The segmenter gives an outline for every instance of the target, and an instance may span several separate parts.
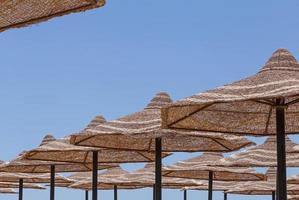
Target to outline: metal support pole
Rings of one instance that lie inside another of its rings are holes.
[[[153,184],[153,200],[155,200],[156,196],[155,189],[155,184]]]
[[[187,190],[184,190],[184,200],[187,200]]]
[[[118,200],[118,196],[117,185],[114,185],[114,200]]]
[[[51,172],[50,175],[50,200],[54,200],[55,198],[55,165],[51,165],[50,168],[51,168],[50,171]]]
[[[19,179],[19,200],[23,200],[23,179]]]
[[[213,172],[211,171],[209,171],[209,177],[208,192],[208,200],[212,200],[213,199],[212,195],[213,197]]]
[[[85,192],[85,200],[89,200],[89,191],[87,189]]]
[[[286,173],[286,161],[285,140],[285,108],[281,99],[277,99],[276,114],[276,119],[277,139],[277,187],[276,192],[277,190],[277,200],[287,200],[287,194]]]
[[[98,153],[97,151],[93,151],[93,161],[92,178],[92,200],[97,200],[97,190],[98,174]]]
[[[161,174],[162,166],[161,168],[162,164],[162,143],[161,138],[156,138],[155,141],[155,189],[155,196],[156,196],[155,200],[162,200],[162,172]]]
[[[272,200],[275,200],[275,191],[272,191]]]
[[[227,194],[228,193],[224,192],[224,200],[227,200]]]

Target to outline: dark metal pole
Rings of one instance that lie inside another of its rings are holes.
[[[227,200],[227,194],[228,193],[224,192],[224,200]]]
[[[97,200],[97,190],[98,174],[98,153],[99,152],[95,151],[93,153],[93,161],[92,178],[92,200]]]
[[[156,138],[155,141],[155,189],[155,196],[156,196],[155,200],[162,200],[162,172],[161,174],[162,166],[161,168],[162,164],[162,143],[161,138]]]
[[[184,200],[187,200],[187,190],[184,190]]]
[[[153,184],[153,200],[155,200],[156,196],[155,189],[155,184]]]
[[[114,185],[114,200],[118,200],[118,196],[117,185]]]
[[[213,197],[213,172],[211,171],[209,171],[209,177],[208,192],[208,200],[212,200],[213,199],[212,195]]]
[[[272,191],[272,200],[275,200],[275,191]]]
[[[287,194],[286,173],[286,161],[285,140],[285,108],[281,99],[277,99],[276,114],[276,119],[277,139],[277,187],[276,192],[277,190],[277,200],[287,200]]]
[[[51,171],[50,176],[50,200],[54,200],[55,198],[55,165],[51,165],[50,170]]]
[[[19,200],[23,200],[23,179],[19,179]]]
[[[85,192],[85,200],[89,200],[89,191],[87,189]]]

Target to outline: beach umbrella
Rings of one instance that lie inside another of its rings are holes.
[[[226,191],[226,193],[234,194],[249,195],[272,195],[272,199],[275,200],[276,186],[276,173],[277,169],[273,167],[272,167],[268,169],[266,173],[267,179],[266,181],[250,181],[234,185],[234,187]],[[299,187],[295,185],[289,184],[288,187],[288,194],[297,195],[299,191]]]
[[[124,163],[147,162],[151,162],[155,160],[155,156],[154,152],[117,150],[113,149],[107,149],[95,147],[86,147],[78,146],[70,144],[70,137],[66,137],[61,139],[56,139],[53,137],[47,137],[47,140],[43,142],[40,146],[25,153],[24,156],[26,159],[48,161],[58,162],[83,163],[92,163],[92,176],[94,180],[93,199],[97,199],[97,176],[98,164],[101,163],[107,164],[108,163]],[[98,124],[105,123],[105,118],[97,116],[87,127],[92,127]],[[171,154],[165,153],[160,156],[164,157]],[[55,169],[54,165],[51,166]]]
[[[105,4],[105,0],[58,0],[42,0],[44,1],[36,0],[13,0],[15,1],[7,0],[2,0],[0,10],[0,32],[7,30],[11,28],[18,28],[27,26],[33,24],[48,20],[52,18],[72,13],[85,11],[91,9],[100,7]]]
[[[254,75],[236,82],[185,98],[165,107],[162,112],[163,126],[165,128],[185,130],[193,130],[217,132],[222,132],[230,134],[234,134],[260,136],[277,135],[277,149],[278,197],[279,200],[287,200],[286,169],[285,134],[290,134],[299,132],[299,115],[298,111],[299,79],[299,66],[296,60],[288,50],[284,49],[278,49],[259,72]]]
[[[288,200],[299,200],[299,195],[288,195],[287,199],[288,197]]]
[[[23,152],[15,159],[7,163],[0,165],[0,172],[4,172],[25,173],[51,173],[51,179],[50,192],[50,198],[54,200],[55,190],[55,172],[72,172],[91,171],[92,169],[92,163],[75,163],[59,162],[55,162],[35,160],[29,160],[25,158],[25,156],[26,152]],[[42,145],[44,145],[50,141],[56,140],[53,136],[49,135],[48,135],[42,140]],[[117,165],[109,164],[102,163],[98,165],[98,169],[104,169],[112,167],[114,167]]]
[[[266,177],[262,174],[256,172],[253,168],[237,167],[223,167],[215,166],[223,156],[221,153],[204,153],[197,157],[193,158],[183,161],[179,161],[173,165],[164,167],[163,171],[163,175],[169,177],[187,178],[194,179],[205,180],[209,180],[208,187],[209,188],[208,192],[208,199],[212,200],[213,184],[213,180],[222,181],[257,181],[264,180]]]
[[[116,120],[110,121],[99,125],[94,128],[90,128],[85,130],[81,133],[71,136],[71,143],[73,144],[85,146],[91,146],[114,149],[131,150],[154,151],[156,152],[155,182],[156,192],[156,200],[161,200],[161,168],[162,164],[161,157],[161,152],[187,152],[206,151],[227,152],[240,149],[244,147],[252,145],[253,143],[244,137],[234,136],[229,136],[219,133],[211,133],[199,134],[196,132],[189,132],[174,130],[163,130],[161,126],[161,108],[171,103],[172,101],[168,94],[163,92],[157,94],[143,110],[123,117]]]
[[[222,159],[217,165],[225,166],[248,167],[277,167],[277,154],[276,147],[277,145],[275,136],[269,136],[263,144],[250,147],[238,153],[233,154],[230,156]],[[299,167],[299,153],[286,153],[286,165],[289,167]],[[297,144],[290,140],[288,136],[285,136],[286,148],[286,152],[294,152]]]
[[[26,183],[49,183],[50,181],[52,182],[53,177],[52,175],[48,173],[40,174],[36,174],[20,173],[16,173],[0,172],[0,182],[19,183],[19,200],[22,200],[23,198],[23,184]],[[58,175],[55,177],[55,181],[59,183],[67,183],[71,182],[70,180],[60,175]]]
[[[10,188],[0,188],[0,193],[5,194],[17,194],[17,193],[14,189]]]

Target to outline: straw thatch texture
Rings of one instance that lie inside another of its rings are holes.
[[[299,175],[293,175],[295,176],[288,177],[287,182],[289,184],[299,184]]]
[[[242,183],[236,184],[233,188],[226,191],[226,193],[236,194],[251,195],[271,195],[274,190],[275,193],[276,189],[276,168],[272,167],[268,169],[266,173],[267,179],[266,181],[250,181]],[[288,185],[288,194],[299,194],[299,186],[295,185]]]
[[[144,162],[153,161],[156,155],[152,152],[123,151],[119,151],[111,149],[107,149],[90,147],[86,147],[78,146],[70,144],[68,137],[61,139],[56,139],[52,136],[46,136],[41,145],[38,147],[25,153],[24,156],[27,159],[34,160],[38,160],[59,162],[63,162],[91,164],[92,162],[92,151],[98,151],[99,163],[121,163],[140,162]],[[170,154],[164,153],[163,156],[164,157]]]
[[[70,13],[79,12],[103,6],[106,2],[103,0],[42,0],[44,1],[36,0],[1,0],[0,15],[0,32],[12,28],[17,28],[26,26],[48,20],[54,17],[65,15]]]
[[[10,188],[0,188],[0,193],[5,194],[17,194],[17,193],[14,189]]]
[[[19,183],[15,182],[0,182],[0,188],[19,188]],[[30,189],[35,189],[42,190],[46,189],[46,188],[40,185],[35,184],[31,183],[23,183],[23,188]]]
[[[252,76],[236,82],[186,98],[170,105],[162,111],[164,128],[171,128],[229,133],[253,135],[276,135],[276,123],[275,118],[276,114],[275,107],[277,104],[276,99],[284,98],[284,102],[278,102],[287,106],[286,113],[286,133],[290,134],[299,132],[299,126],[298,122],[299,118],[299,104],[299,66],[296,60],[288,50],[284,49],[278,49],[272,56],[260,72]]]
[[[239,153],[234,154],[228,157],[222,159],[218,164],[220,166],[224,166],[247,167],[273,167],[277,166],[277,152],[276,147],[277,145],[275,136],[269,136],[263,144],[251,147]],[[287,163],[286,163],[288,167],[299,167],[299,154],[295,153],[287,153],[286,158]],[[286,152],[293,152],[294,148],[297,144],[290,140],[288,136],[286,136]]]
[[[91,171],[92,169],[92,164],[88,163],[77,163],[61,162],[45,161],[33,160],[29,160],[24,158],[24,152],[15,159],[7,163],[0,165],[0,172],[6,172],[27,173],[50,173],[50,166],[55,164],[55,168],[56,172],[78,172]],[[100,163],[98,166],[98,170],[105,169],[117,166],[116,164],[110,164]]]
[[[254,144],[246,138],[235,136],[229,136],[217,133],[206,133],[202,136],[196,132],[190,132],[170,130],[161,130],[161,108],[166,105],[170,104],[172,101],[167,93],[158,93],[151,101],[144,110],[126,116],[116,120],[100,124],[93,128],[87,128],[79,134],[73,135],[72,134],[70,143],[85,146],[91,146],[116,149],[129,150],[154,151],[155,147],[155,143],[154,138],[158,137],[162,137],[162,151],[166,152],[181,151],[189,152],[200,151],[212,151],[227,152],[245,147]]]
[[[34,174],[18,173],[14,173],[0,172],[0,182],[19,182],[20,179],[23,179],[24,183],[49,183],[50,181],[50,174]],[[58,183],[68,183],[72,181],[58,174],[56,174],[55,178],[55,182]]]
[[[229,190],[229,189],[234,187],[235,185],[239,183],[240,182],[223,181],[213,181],[213,191],[224,191]],[[204,180],[203,180],[199,182],[203,185],[192,187],[184,187],[181,189],[186,190],[208,190],[208,181]]]
[[[183,161],[180,161],[173,165],[169,166],[163,168],[163,175],[168,177],[189,178],[204,180],[209,180],[209,171],[213,171],[213,179],[216,181],[255,181],[264,180],[266,177],[262,174],[257,172],[252,168],[247,168],[241,167],[243,168],[233,167],[222,167],[216,166],[219,160],[223,158],[223,155],[219,153],[203,153],[202,155],[194,158]]]
[[[287,199],[290,200],[299,200],[299,195],[288,195]]]

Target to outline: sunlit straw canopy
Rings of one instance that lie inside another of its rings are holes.
[[[86,11],[87,10],[103,6],[106,2],[103,0],[41,0],[1,0],[0,15],[0,32],[12,28],[17,28],[26,26],[48,20],[54,17],[60,16],[76,12]]]
[[[218,165],[225,166],[248,167],[273,167],[277,166],[277,154],[276,147],[277,145],[275,136],[269,136],[263,144],[251,147],[248,148],[239,153],[234,154],[228,157],[221,159],[221,162],[218,163]],[[287,153],[286,158],[287,163],[286,163],[288,167],[299,167],[299,153]],[[295,147],[297,144],[290,140],[288,136],[286,136],[286,152],[293,152]]]
[[[218,132],[253,135],[276,135],[276,122],[275,118],[276,114],[275,106],[280,102],[276,102],[276,99],[284,98],[284,105],[288,107],[285,110],[285,129],[288,134],[299,132],[299,104],[299,66],[296,60],[288,50],[284,49],[277,49],[273,54],[264,67],[257,74],[236,82],[185,98],[167,106],[162,112],[164,128],[170,128]]]
[[[290,200],[299,200],[299,195],[288,195],[287,199]]]
[[[229,189],[234,187],[235,185],[239,183],[240,182],[226,181],[214,181],[213,184],[213,191],[225,191]],[[208,181],[204,180],[203,180],[199,182],[203,185],[198,186],[188,187],[183,187],[182,190],[208,190]]]
[[[0,188],[0,193],[5,194],[17,194],[17,193],[14,189],[10,188]]]
[[[256,172],[253,168],[237,167],[221,167],[215,166],[219,161],[219,160],[223,158],[223,155],[219,153],[203,153],[202,155],[194,158],[183,161],[180,161],[170,166],[164,167],[163,172],[164,176],[171,177],[186,178],[190,178],[204,180],[209,180],[209,171],[213,172],[213,180],[217,181],[256,181],[263,180],[266,178],[263,174]]]
[[[20,179],[23,179],[24,183],[49,183],[50,181],[50,175],[49,173],[41,174],[36,174],[18,173],[14,173],[0,172],[0,182],[19,182]],[[58,183],[68,183],[72,181],[58,174],[56,174],[55,178],[55,182]]]
[[[19,188],[19,183],[17,182],[0,182],[0,188]],[[40,185],[35,184],[31,183],[23,183],[23,188],[30,189],[37,189],[42,190],[46,189],[46,188]]]
[[[273,194],[271,193],[276,191],[276,168],[269,168],[267,172],[266,173],[267,177],[267,181],[251,181],[237,184],[237,185],[226,191],[226,193],[236,194],[251,195],[271,195]],[[299,186],[290,184],[287,188],[288,190],[288,194],[299,194]]]
[[[79,145],[128,150],[134,150],[151,151],[155,149],[155,145],[154,138],[158,137],[162,137],[162,150],[167,152],[180,151],[190,152],[197,151],[216,151],[227,152],[240,149],[253,144],[253,143],[244,137],[230,136],[218,133],[205,133],[204,137],[196,132],[189,132],[173,130],[163,130],[161,127],[161,108],[164,106],[169,105],[172,101],[167,93],[162,92],[157,94],[143,110],[123,117],[115,120],[100,124],[93,128],[87,128],[82,133],[73,135],[71,137],[71,143]]]
[[[59,162],[84,163],[92,164],[92,151],[98,151],[98,157],[99,163],[105,163],[103,164],[112,163],[124,163],[145,162],[149,162],[154,161],[155,156],[153,152],[129,151],[122,151],[118,150],[108,149],[93,147],[84,147],[70,144],[70,138],[68,137],[60,139],[56,139],[52,136],[46,136],[40,146],[34,149],[27,152],[24,156],[26,159],[37,160],[50,161]],[[92,121],[93,127],[95,123],[103,123],[104,119],[100,120],[100,117],[98,117]],[[170,155],[165,153],[161,156],[166,157],[164,156]],[[88,125],[90,128],[91,124]]]
[[[88,163],[80,163],[58,162],[48,161],[32,160],[25,159],[23,153],[20,155],[15,159],[11,161],[4,164],[0,165],[0,172],[7,172],[28,173],[50,173],[51,169],[50,168],[51,165],[55,165],[55,168],[56,172],[76,172],[91,171],[92,169],[92,164]],[[101,163],[97,166],[99,170],[114,167],[117,165],[113,164],[109,164]]]

